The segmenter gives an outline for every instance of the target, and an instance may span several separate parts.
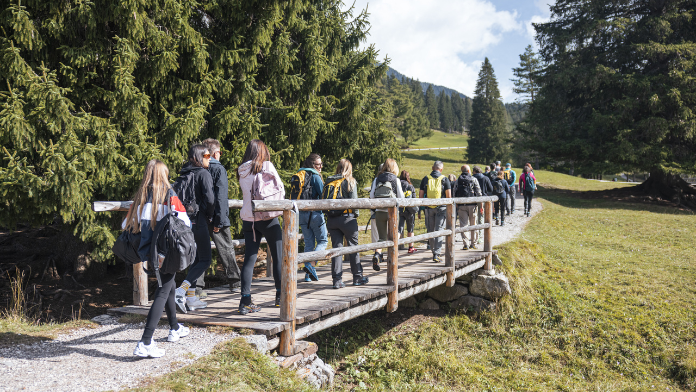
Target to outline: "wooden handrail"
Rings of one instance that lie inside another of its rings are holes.
[[[428,240],[433,238],[445,236],[445,266],[449,268],[447,272],[446,285],[451,287],[454,283],[455,263],[455,234],[484,230],[485,270],[492,270],[492,251],[491,228],[493,202],[497,201],[497,196],[481,196],[483,197],[430,199],[368,199],[308,200],[252,201],[252,210],[256,212],[271,211],[283,211],[283,254],[281,262],[281,289],[280,320],[288,323],[288,327],[281,332],[279,350],[281,355],[288,356],[295,354],[296,307],[297,295],[297,264],[387,247],[387,285],[393,287],[387,294],[386,311],[392,312],[398,309],[398,245]],[[373,243],[298,254],[298,211],[337,210],[343,209],[379,209],[388,211],[388,240]],[[397,239],[399,207],[445,206],[446,229],[416,236]],[[485,224],[456,228],[456,206],[462,204],[473,204],[480,203],[484,208]],[[128,201],[93,202],[93,211],[127,211],[132,202]],[[134,291],[134,304],[139,305],[147,305],[147,293],[145,285],[145,292],[141,289]],[[134,266],[134,284],[142,280],[144,272],[140,266]],[[242,208],[242,200],[228,200],[229,208]],[[235,246],[243,245],[243,240],[235,240]]]

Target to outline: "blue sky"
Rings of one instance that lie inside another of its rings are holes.
[[[484,58],[488,57],[494,68],[504,102],[513,102],[517,97],[512,91],[512,68],[519,65],[519,56],[529,44],[535,45],[531,22],[542,22],[549,19],[549,0],[356,0],[355,7],[359,10],[367,7],[370,14],[371,30],[365,45],[374,44],[380,52],[380,59],[387,55],[391,60],[390,66],[403,74],[421,80],[453,88],[471,97],[475,88],[476,79]],[[346,0],[348,6],[353,2]]]

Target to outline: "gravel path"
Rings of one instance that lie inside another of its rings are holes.
[[[69,391],[73,392],[115,390],[137,386],[139,382],[180,368],[211,352],[215,345],[238,335],[212,333],[203,328],[191,328],[191,334],[175,343],[166,342],[169,326],[159,326],[155,333],[154,337],[159,347],[166,350],[165,357],[154,359],[144,359],[133,356],[133,351],[143,332],[144,323],[137,324],[125,324],[103,325],[97,328],[77,330],[71,333],[58,336],[55,340],[26,345],[19,345],[0,349],[0,370],[5,376],[5,380],[0,386],[0,391],[26,390],[31,391]]]
[[[0,391],[28,390],[33,391],[67,391],[72,392],[114,390],[136,386],[142,381],[180,368],[211,352],[215,345],[238,335],[213,333],[203,328],[191,328],[191,335],[174,343],[166,342],[168,326],[159,326],[154,337],[159,347],[166,350],[165,357],[154,359],[143,359],[132,356],[133,351],[142,334],[144,323],[103,325],[93,329],[83,329],[59,336],[55,340],[26,345],[19,345],[0,349],[0,371],[7,376],[0,386]],[[506,226],[493,226],[493,246],[512,240],[519,234],[530,219],[522,215],[522,198],[517,198],[517,212],[506,218]],[[538,213],[543,208],[540,202],[534,200],[532,214]]]

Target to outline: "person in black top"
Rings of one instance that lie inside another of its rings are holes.
[[[210,151],[211,155],[208,168],[213,180],[214,204],[214,213],[212,222],[209,226],[209,230],[213,241],[215,243],[219,258],[223,265],[228,282],[230,291],[233,293],[241,292],[240,274],[240,270],[236,260],[235,250],[232,241],[230,230],[229,208],[228,201],[229,197],[228,192],[228,178],[226,169],[219,160],[221,156],[221,146],[219,141],[215,139],[210,138],[203,141],[203,145]],[[207,296],[202,289],[205,285],[204,279],[205,273],[196,281],[196,294],[201,300]]]
[[[473,170],[474,174],[473,176],[479,183],[481,190],[482,196],[491,196],[493,193],[492,185],[489,178],[484,174],[479,166],[474,166]],[[484,203],[479,203],[477,211],[477,225],[484,223]],[[479,230],[476,243],[480,245],[483,241],[483,230]]]
[[[501,171],[499,171],[495,183],[493,183],[494,194],[499,197],[495,204],[495,209],[494,218],[497,224],[504,227],[505,212],[506,200],[509,193],[509,185],[504,178],[504,173]]]
[[[421,181],[419,194],[420,198],[451,198],[451,185],[449,179],[441,173],[445,165],[440,161],[436,161],[432,168],[434,170]],[[425,209],[427,228],[427,232],[432,232],[444,230],[445,226],[445,216],[446,206],[430,206]],[[429,240],[430,248],[433,253],[433,261],[438,262],[442,261],[441,257],[443,240],[444,237],[439,237]]]

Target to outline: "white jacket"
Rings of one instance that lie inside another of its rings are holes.
[[[255,217],[252,211],[252,205],[251,190],[255,176],[250,174],[251,168],[251,161],[247,161],[240,166],[238,170],[240,180],[240,187],[243,197],[243,205],[240,214],[241,219],[244,221],[259,221],[263,219],[259,218]],[[276,178],[279,184],[283,184],[273,164],[269,161],[265,161],[263,164],[263,170],[272,173]],[[284,189],[283,191],[283,198],[284,196]]]

